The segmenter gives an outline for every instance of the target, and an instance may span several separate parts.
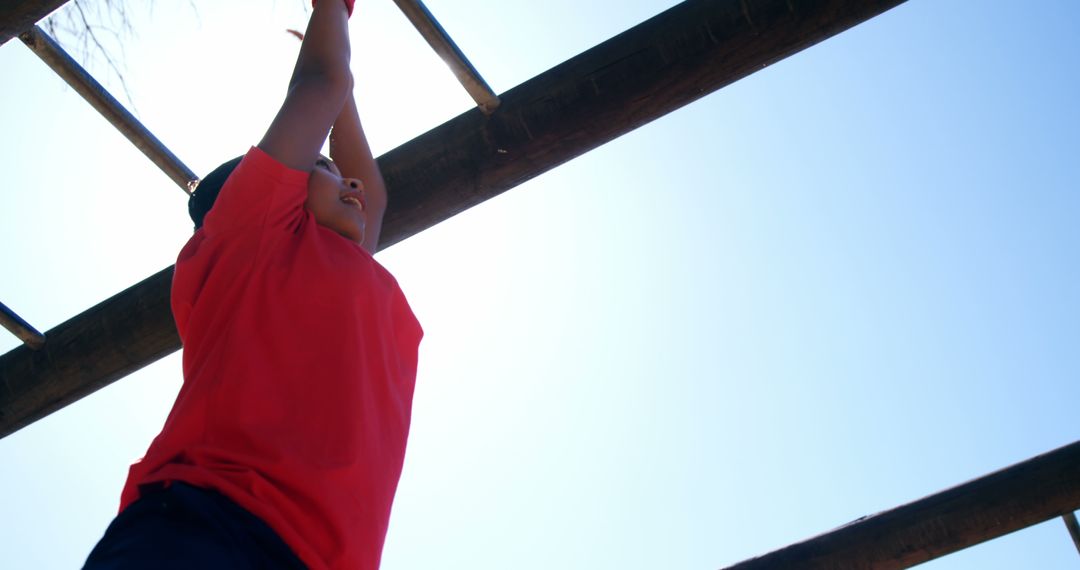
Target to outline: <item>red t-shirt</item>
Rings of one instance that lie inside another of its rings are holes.
[[[227,180],[205,222],[180,252],[173,281],[171,305],[182,343],[184,383],[163,428],[141,461],[132,466],[121,500],[121,510],[138,498],[140,484],[180,481],[221,492],[271,526],[310,568],[377,569],[403,460],[409,426],[419,343],[423,333],[395,279],[360,246],[319,225],[303,206],[309,173],[287,168],[254,146]]]

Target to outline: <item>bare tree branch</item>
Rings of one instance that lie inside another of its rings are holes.
[[[57,42],[73,52],[73,56],[89,69],[98,58],[103,59],[111,75],[117,79],[133,114],[138,115],[125,75],[124,61],[125,57],[125,43],[135,37],[135,31],[124,3],[113,0],[72,0],[48,18],[43,27]]]
[[[126,69],[124,65],[126,43],[136,37],[136,31],[129,16],[129,4],[120,0],[70,0],[67,4],[44,21],[43,28],[58,43],[65,47],[85,67],[90,68],[98,59],[103,59],[110,75],[117,79],[133,114],[138,115],[126,78]],[[197,20],[201,21],[195,0],[187,1]],[[148,10],[148,15],[152,15],[155,2],[136,3]],[[310,0],[294,0],[299,2],[306,14],[310,9]]]
[[[133,114],[137,114],[134,102],[123,73],[116,60],[102,44],[98,36],[99,31],[110,32],[114,37],[121,53],[121,58],[126,59],[126,53],[124,49],[124,38],[122,34],[133,35],[134,31],[122,7],[109,0],[105,1],[106,8],[110,14],[114,13],[119,14],[121,24],[118,30],[114,28],[105,28],[91,24],[80,0],[74,0],[71,4],[75,9],[86,33],[83,35],[84,47],[87,41],[92,42],[98,53],[103,55],[109,67],[117,77]]]

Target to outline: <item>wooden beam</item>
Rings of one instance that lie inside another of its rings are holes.
[[[19,36],[22,42],[136,147],[188,195],[193,191],[199,178],[184,164],[135,117],[62,48],[59,44],[39,27],[35,25]]]
[[[18,338],[27,346],[34,350],[38,350],[44,346],[46,340],[44,336],[12,310],[2,303],[0,303],[0,325],[7,329]]]
[[[482,111],[489,114],[500,105],[500,100],[449,35],[420,0],[394,0],[404,14],[434,51],[448,66],[461,84],[477,104]]]
[[[1069,512],[1062,516],[1066,527],[1079,554],[1080,552],[1080,525],[1074,512]]]
[[[688,0],[506,92],[498,109],[490,116],[475,108],[381,156],[379,161],[391,198],[383,228],[381,248],[389,246],[480,203],[665,114],[903,2],[897,0]],[[37,354],[20,347],[0,357],[0,438],[179,348],[167,302],[169,283],[165,271],[47,332],[50,349]]]
[[[731,566],[725,570],[747,570],[785,568],[813,569],[886,570],[907,568],[1066,514],[1080,508],[1080,441],[980,478],[894,509],[863,518],[832,531],[759,557]]]
[[[47,341],[39,351],[20,347],[0,357],[0,434],[7,435],[179,349],[180,343],[171,315],[169,295],[173,271],[170,267],[57,326],[46,332]]]
[[[688,0],[502,94],[500,108],[489,117],[476,108],[387,153],[380,161],[388,187],[393,192],[382,235],[387,246],[408,237],[733,82],[898,5],[905,0]]]
[[[6,0],[0,3],[0,47],[11,39],[29,30],[39,21],[66,3],[69,0]]]

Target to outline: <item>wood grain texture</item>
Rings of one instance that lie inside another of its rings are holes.
[[[69,0],[4,0],[0,5],[0,46],[22,33],[28,30],[36,23],[66,3]]]
[[[490,116],[475,108],[379,157],[390,196],[380,247],[388,247],[684,105],[903,2],[895,0],[688,0],[506,92],[501,106]],[[38,354],[20,347],[0,357],[0,438],[180,348],[168,306],[169,282],[164,271],[47,332],[46,348]]]
[[[858,520],[832,531],[759,557],[731,566],[725,570],[750,570],[784,568],[815,569],[886,570],[907,568],[1063,515],[1080,508],[1080,441],[980,478],[899,507]]]

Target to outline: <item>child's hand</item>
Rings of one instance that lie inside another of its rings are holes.
[[[337,3],[347,0],[323,0],[314,9],[308,22],[284,102],[257,147],[280,163],[291,169],[310,172],[331,128],[351,93],[353,82],[349,67],[350,55],[349,29],[346,21],[348,4]]]
[[[355,0],[343,0],[346,6],[349,16],[351,17],[354,7]],[[319,0],[312,0],[312,6],[313,8]],[[336,0],[329,0],[334,1]]]

